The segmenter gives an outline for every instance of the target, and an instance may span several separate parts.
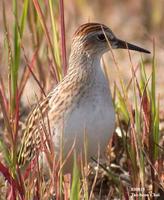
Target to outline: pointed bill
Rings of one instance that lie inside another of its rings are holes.
[[[151,53],[151,52],[145,49],[132,44],[122,40],[118,39],[115,41],[115,47],[119,49],[119,48],[122,49],[127,49],[136,51],[146,53]]]

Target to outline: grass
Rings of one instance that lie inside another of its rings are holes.
[[[122,199],[129,199],[131,195],[136,195],[144,190],[145,194],[151,193],[156,194],[164,190],[162,181],[164,149],[160,144],[161,137],[159,128],[160,120],[160,115],[159,98],[156,93],[156,69],[155,42],[153,42],[153,57],[151,63],[151,73],[150,78],[146,76],[144,59],[141,57],[140,65],[134,66],[130,54],[127,50],[130,62],[129,66],[131,70],[131,79],[128,84],[124,83],[116,60],[113,51],[112,55],[116,65],[120,85],[115,84],[114,91],[114,104],[117,115],[117,130],[111,141],[109,152],[110,162],[107,161],[107,165],[102,163],[98,164],[95,160],[92,164],[98,166],[99,172],[92,168],[89,177],[84,170],[77,167],[78,157],[75,153],[73,172],[71,182],[69,177],[63,177],[62,170],[59,174],[60,167],[65,161],[62,155],[62,144],[61,147],[61,160],[54,160],[55,156],[52,149],[51,136],[47,132],[47,141],[49,141],[49,149],[45,148],[50,178],[46,182],[44,175],[44,168],[39,168],[38,157],[23,171],[19,167],[17,161],[17,153],[20,140],[20,124],[22,120],[20,116],[23,109],[21,104],[21,100],[26,84],[32,76],[40,90],[41,97],[45,96],[47,92],[45,86],[47,81],[44,75],[44,62],[48,64],[50,72],[47,77],[53,77],[53,81],[57,83],[62,79],[66,72],[67,68],[63,0],[58,1],[59,10],[53,1],[49,0],[47,4],[42,3],[37,0],[30,1],[26,0],[20,5],[22,9],[18,9],[17,0],[13,0],[13,14],[14,18],[12,27],[10,27],[6,17],[6,5],[4,1],[3,6],[3,22],[5,46],[4,54],[8,59],[8,81],[4,80],[0,74],[0,101],[1,111],[3,115],[4,128],[0,140],[0,151],[1,155],[0,168],[1,175],[0,186],[1,199],[8,199],[12,200],[50,199],[55,194],[57,199],[68,199],[75,200],[83,197],[86,200],[94,198],[96,195],[100,197],[105,196],[109,199],[116,197]],[[24,39],[27,27],[32,33],[32,56],[27,56],[27,51]],[[21,74],[21,59],[24,58],[25,68]],[[50,27],[46,24],[49,19]],[[85,154],[87,154],[87,147],[85,147]],[[140,75],[138,79],[137,75],[138,71]],[[7,89],[4,87],[7,81]],[[132,98],[129,97],[132,90]],[[145,199],[137,197],[133,199]],[[87,162],[85,158],[84,167]],[[60,23],[57,21],[60,17]]]

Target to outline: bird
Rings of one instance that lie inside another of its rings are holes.
[[[44,153],[41,147],[46,137],[45,136],[49,130],[51,134],[51,141],[53,145],[53,149],[56,154],[60,151],[61,141],[61,133],[64,137],[62,142],[64,155],[66,155],[75,142],[74,149],[80,153],[84,151],[84,131],[86,135],[87,145],[87,158],[90,162],[90,158],[96,156],[98,152],[100,157],[104,157],[105,148],[107,145],[114,131],[115,125],[115,114],[109,83],[104,73],[101,62],[103,54],[114,49],[127,49],[145,53],[150,53],[150,51],[132,44],[120,39],[114,34],[110,28],[103,24],[91,22],[83,24],[77,29],[73,35],[67,73],[63,80],[56,85],[43,100],[39,101],[27,118],[24,132],[20,142],[20,146],[18,154],[18,162],[20,165],[24,165],[28,163],[38,155]]]

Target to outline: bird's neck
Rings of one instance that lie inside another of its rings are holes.
[[[72,73],[72,71],[74,71],[85,74],[89,77],[90,75],[92,78],[96,78],[96,76],[98,76],[103,73],[101,67],[100,68],[101,55],[95,54],[89,53],[91,52],[81,50],[79,45],[79,47],[78,47],[72,51],[71,52],[69,62],[69,66],[68,73]]]
[[[90,90],[92,91],[86,93],[92,95],[96,93],[96,95],[98,94],[103,95],[102,92],[105,92],[106,95],[108,90],[109,92],[109,84],[102,69],[101,64],[101,57],[100,55],[96,55],[90,54],[87,52],[74,52],[76,53],[71,53],[69,63],[68,76],[69,78],[73,83],[76,82],[76,86],[79,87],[80,92],[81,91]],[[70,78],[71,76],[71,80]]]

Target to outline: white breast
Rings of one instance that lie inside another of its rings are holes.
[[[111,96],[108,85],[108,83],[104,75],[99,62],[93,63],[96,70],[92,87],[84,94],[75,107],[66,117],[64,120],[64,141],[66,154],[68,152],[73,143],[76,137],[76,149],[81,150],[84,144],[84,134],[86,131],[88,146],[88,157],[97,155],[98,149],[98,144],[100,147],[100,151],[102,155],[112,133],[113,133],[115,121],[115,115],[113,106]],[[57,149],[59,145],[59,136],[61,133],[60,127],[56,127],[56,132],[54,138],[54,142],[56,145]]]

